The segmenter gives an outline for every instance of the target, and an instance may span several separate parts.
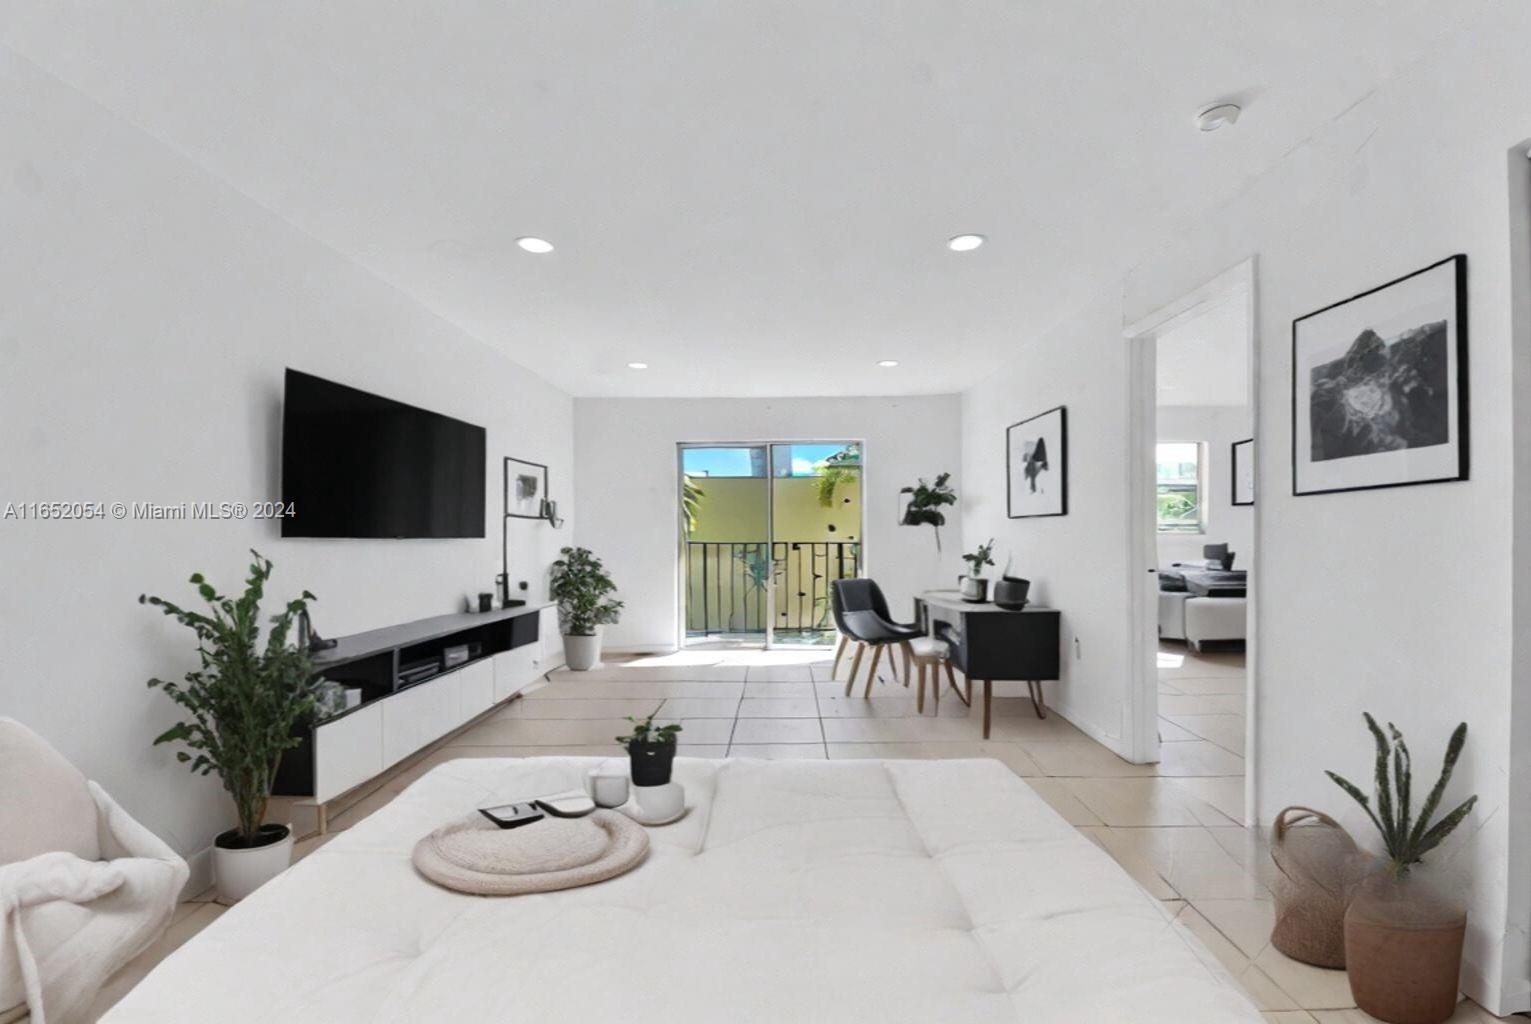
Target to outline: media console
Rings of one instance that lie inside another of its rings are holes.
[[[338,638],[336,646],[314,655],[315,666],[322,677],[362,692],[361,704],[323,719],[307,730],[303,743],[285,756],[275,780],[276,795],[313,797],[324,829],[324,803],[363,783],[503,701],[512,698],[561,661],[562,651],[555,605],[535,604],[489,612],[445,615]],[[455,648],[453,660],[442,658],[447,648]]]

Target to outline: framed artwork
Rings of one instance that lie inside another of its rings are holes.
[[[1467,358],[1466,256],[1458,255],[1293,321],[1292,463],[1294,496],[1468,479],[1469,425]]]
[[[1231,505],[1236,506],[1252,506],[1255,502],[1255,459],[1254,438],[1233,442],[1231,448]]]
[[[1007,464],[1008,518],[1018,518],[1067,515],[1067,430],[1066,407],[1060,406],[1007,427],[1006,434]]]
[[[545,519],[544,504],[548,489],[548,466],[506,456],[504,460],[505,516],[512,518]]]

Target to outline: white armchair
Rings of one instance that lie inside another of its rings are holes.
[[[29,1011],[33,1024],[71,1024],[86,1014],[103,983],[157,938],[170,921],[189,872],[186,864],[174,851],[123,811],[102,788],[89,781],[45,741],[13,719],[0,719],[0,926],[0,1022],[25,1018]]]

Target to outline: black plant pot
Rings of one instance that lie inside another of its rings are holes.
[[[995,583],[993,594],[993,602],[1001,608],[1008,610],[1022,610],[1027,603],[1030,581],[1023,578],[1005,576]]]
[[[663,744],[642,744],[634,742],[628,745],[630,759],[632,785],[640,787],[667,785],[671,779],[676,746],[674,742]]]

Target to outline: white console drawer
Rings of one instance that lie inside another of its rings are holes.
[[[417,685],[381,700],[383,715],[383,762],[385,767],[395,764],[460,724],[460,700],[457,680],[458,672]]]
[[[493,659],[494,685],[494,701],[505,701],[532,683],[538,675],[537,656],[539,647],[535,644],[528,644],[496,655]]]
[[[557,607],[551,606],[540,610],[538,646],[539,650],[538,665],[539,672],[544,673],[564,664],[564,654]]]
[[[457,724],[468,721],[491,707],[495,699],[494,669],[490,660],[481,660],[465,667],[458,672],[460,692],[460,704]]]
[[[383,713],[381,704],[374,704],[349,713],[335,721],[317,726],[314,733],[314,779],[315,799],[321,802],[331,799],[374,776],[383,769]]]

